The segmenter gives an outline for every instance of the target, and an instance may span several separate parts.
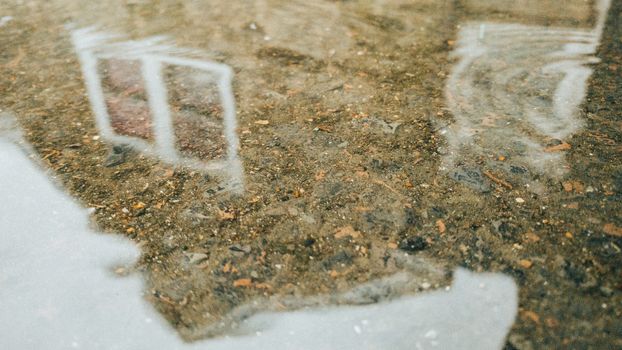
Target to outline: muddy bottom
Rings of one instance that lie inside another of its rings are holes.
[[[143,251],[137,269],[148,278],[146,296],[187,341],[230,332],[242,320],[260,310],[279,311],[324,304],[366,304],[450,285],[453,267],[511,275],[519,286],[520,310],[505,348],[604,348],[622,346],[622,157],[622,72],[622,3],[571,1],[563,5],[550,1],[435,1],[273,1],[244,2],[112,1],[57,1],[21,3],[0,1],[0,35],[0,110],[16,118],[26,139],[70,194],[93,210],[92,221],[100,230],[133,239]],[[362,284],[385,279],[403,272],[410,278],[365,297],[350,292]]]

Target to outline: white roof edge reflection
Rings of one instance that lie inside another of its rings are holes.
[[[461,168],[468,170],[479,168],[476,159],[487,159],[490,154],[503,154],[508,160],[507,164],[500,164],[494,160],[484,160],[486,168],[508,175],[508,164],[528,170],[538,175],[522,176],[524,182],[537,182],[539,175],[558,179],[566,174],[569,168],[563,153],[553,153],[546,148],[551,140],[563,142],[586,126],[580,108],[585,98],[592,69],[590,65],[598,62],[596,55],[602,36],[611,0],[597,0],[593,2],[595,14],[592,28],[532,25],[510,22],[467,22],[461,26],[452,56],[457,60],[446,83],[445,94],[448,107],[455,120],[442,130],[449,150],[443,158],[442,169],[459,174]]]
[[[164,161],[172,164],[185,166],[199,171],[212,172],[223,177],[223,185],[232,192],[240,194],[244,192],[244,171],[242,162],[238,155],[239,147],[235,102],[232,87],[233,71],[230,66],[205,59],[199,50],[180,48],[170,43],[167,36],[154,36],[139,40],[125,40],[123,35],[101,31],[95,26],[76,29],[73,25],[66,25],[67,29],[71,30],[72,42],[77,52],[91,106],[99,132],[106,139],[114,143],[127,144],[144,153],[159,157]],[[215,75],[219,92],[219,97],[223,110],[224,137],[226,141],[226,158],[222,160],[197,159],[181,156],[175,146],[174,126],[172,121],[167,89],[162,70],[164,65],[182,66],[205,71]],[[102,78],[98,72],[97,66],[100,59],[139,60],[148,98],[150,113],[154,121],[153,130],[155,137],[155,146],[139,138],[118,134],[114,132],[106,104],[102,84]]]
[[[53,184],[15,141],[15,137],[7,136],[0,124],[0,197],[5,201],[0,208],[0,326],[5,330],[0,341],[0,348],[7,349],[242,349],[501,349],[517,312],[517,287],[512,279],[501,274],[477,274],[461,269],[456,270],[451,288],[401,298],[388,302],[368,305],[313,308],[284,313],[266,313],[253,316],[242,325],[241,333],[246,335],[184,343],[171,328],[142,297],[143,281],[139,274],[119,278],[111,272],[113,266],[133,263],[139,255],[139,249],[129,241],[118,236],[98,234],[89,229],[87,212]]]

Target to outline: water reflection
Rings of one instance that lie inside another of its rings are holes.
[[[594,55],[599,44],[609,4],[608,0],[598,1],[598,15],[594,29],[551,27],[484,22],[468,23],[461,27],[454,52],[459,59],[447,81],[446,94],[448,105],[456,120],[449,128],[442,130],[448,142],[448,150],[442,165],[454,178],[482,191],[486,189],[480,170],[495,182],[502,181],[494,173],[510,179],[512,183],[526,183],[542,175],[557,179],[567,171],[563,152],[570,149],[569,138],[584,126],[578,109],[586,95],[587,83],[592,71],[588,64],[598,62]]]
[[[104,138],[114,143],[131,145],[145,152],[156,155],[168,162],[225,176],[224,183],[227,189],[236,192],[243,191],[243,171],[238,155],[238,137],[236,131],[236,116],[234,99],[231,90],[232,70],[227,65],[191,58],[201,54],[193,50],[178,48],[166,43],[162,37],[149,38],[139,41],[120,41],[121,36],[97,31],[92,27],[72,31],[72,39],[79,56],[91,104],[99,130]]]
[[[568,137],[582,125],[574,113],[594,47],[590,3],[583,1],[437,1],[243,1],[80,1],[23,2],[24,6],[2,4],[16,19],[3,28],[3,88],[2,103],[15,109],[30,141],[75,197],[96,208],[93,217],[104,230],[122,233],[142,244],[141,266],[149,277],[149,295],[154,305],[186,340],[208,335],[255,312],[277,308],[270,300],[297,300],[281,307],[297,309],[320,295],[326,303],[358,303],[342,295],[369,282],[406,273],[406,285],[389,287],[392,296],[425,290],[420,271],[422,254],[485,270],[502,270],[524,279],[531,306],[554,305],[559,311],[571,296],[538,300],[562,279],[550,265],[559,248],[552,235],[540,235],[541,223],[564,213],[545,211],[546,202],[528,195],[516,185],[541,173],[559,174]],[[242,197],[222,190],[220,179],[176,165],[187,157],[218,167],[229,160],[225,107],[220,99],[219,76],[208,70],[158,61],[144,64],[153,49],[168,45],[159,55],[226,64],[236,72],[233,84],[238,112],[240,154],[248,178]],[[94,45],[97,64],[87,63],[87,86],[101,88],[91,106],[83,91],[84,83],[72,44],[65,23],[101,24],[105,42]],[[284,317],[285,328],[298,334],[292,341],[319,339],[332,329],[359,341],[366,330],[367,310],[349,324],[340,316],[320,332],[294,317]],[[439,165],[458,172],[451,175],[486,191],[492,181],[515,190],[495,193],[495,197],[521,201],[520,210],[505,207],[438,174]],[[438,116],[458,121],[443,132],[451,138],[443,165],[438,156],[439,137],[429,121]],[[390,339],[437,341],[438,329],[412,332],[406,319],[402,330],[413,338],[391,333]],[[123,154],[127,142],[152,157],[133,154],[123,163],[105,155],[110,148]],[[446,55],[456,46],[460,67],[443,93],[451,63]],[[521,244],[521,233],[533,230],[539,244]],[[518,332],[529,333],[534,327],[519,319]],[[537,151],[550,159],[539,163],[527,155]],[[123,37],[107,37],[109,32],[127,33],[135,42]],[[97,127],[91,109],[106,117]],[[177,45],[153,36],[169,34]],[[311,329],[301,335],[293,326]],[[444,113],[448,100],[453,113]],[[182,52],[181,47],[200,48]]]

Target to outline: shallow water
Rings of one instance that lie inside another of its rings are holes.
[[[19,206],[1,205],[15,247],[4,246],[0,265],[29,279],[11,279],[4,324],[16,318],[25,330],[30,319],[15,317],[21,309],[53,319],[56,305],[82,324],[67,322],[58,341],[97,346],[87,337],[97,324],[123,334],[109,318],[122,316],[142,331],[158,334],[145,339],[175,346],[377,348],[420,345],[424,348],[472,344],[473,348],[605,347],[620,344],[622,294],[619,285],[622,226],[622,167],[620,142],[620,4],[606,0],[592,1],[481,0],[233,1],[120,0],[116,1],[0,1],[0,114],[15,117],[9,133],[62,189],[56,190],[4,140],[1,148],[19,168],[7,170],[2,189]],[[93,283],[100,296],[85,294],[83,305],[56,287]],[[116,260],[116,244],[131,276],[115,278],[106,265]],[[30,226],[28,206],[43,214],[65,208],[66,214],[43,215]],[[38,260],[54,259],[60,267],[41,270],[33,267]],[[28,196],[27,179],[50,196]],[[495,323],[495,334],[483,339],[478,331]],[[42,331],[31,339],[39,343],[52,336]],[[27,338],[17,335],[9,339],[20,345]],[[470,284],[488,281],[481,291]]]

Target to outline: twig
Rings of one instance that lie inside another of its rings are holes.
[[[514,187],[509,183],[506,181],[495,176],[491,173],[488,171],[484,171],[484,175],[497,184],[498,184],[510,190]]]

